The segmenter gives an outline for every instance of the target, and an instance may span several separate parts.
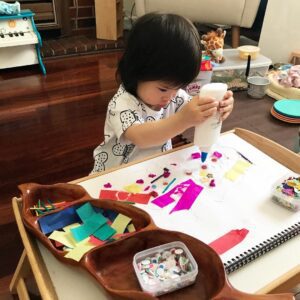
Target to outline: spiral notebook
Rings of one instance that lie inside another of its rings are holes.
[[[273,236],[261,243],[255,246],[234,258],[224,263],[224,266],[227,274],[229,274],[236,270],[237,270],[252,261],[277,247],[294,237],[298,236],[300,233],[300,222],[299,222]]]

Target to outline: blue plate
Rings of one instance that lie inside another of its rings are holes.
[[[275,111],[279,114],[281,114],[281,115],[293,118],[300,118],[300,98],[299,100],[287,99],[283,99],[275,102],[273,106]]]

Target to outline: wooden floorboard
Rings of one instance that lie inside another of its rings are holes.
[[[11,198],[19,193],[17,188],[18,184],[26,182],[35,182],[49,184],[57,182],[66,182],[87,175],[92,168],[93,162],[92,151],[101,141],[103,137],[103,128],[107,103],[118,87],[115,81],[115,71],[120,52],[114,52],[88,56],[80,56],[61,59],[50,60],[46,62],[47,76],[42,76],[37,66],[17,68],[8,70],[0,70],[0,221],[0,232],[1,236],[0,245],[0,293],[8,292],[8,281],[16,266],[22,250],[22,246],[14,219],[11,207]],[[235,93],[236,105],[231,117],[223,124],[223,131],[238,127],[242,127],[264,135],[293,150],[298,138],[298,125],[288,124],[275,119],[269,114],[273,101],[269,96],[261,100],[248,99],[245,92]]]

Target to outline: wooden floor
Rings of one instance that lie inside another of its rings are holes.
[[[47,76],[42,76],[37,66],[0,71],[0,227],[0,297],[8,292],[8,285],[22,250],[22,246],[15,223],[11,207],[11,198],[19,193],[16,185],[26,182],[35,182],[48,184],[58,182],[66,182],[86,175],[91,171],[93,163],[92,152],[96,145],[100,143],[103,137],[103,128],[107,103],[116,90],[115,71],[120,52],[114,52],[88,56],[79,56],[62,59],[46,61]],[[223,131],[238,127],[246,128],[263,135],[293,150],[297,141],[298,133],[298,125],[287,124],[273,118],[269,112],[274,100],[267,97],[261,100],[248,99],[244,91],[235,94],[236,103],[234,111],[231,116],[223,125]]]

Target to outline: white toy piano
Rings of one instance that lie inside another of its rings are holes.
[[[33,19],[34,13],[29,10],[21,10],[20,14],[12,15],[0,15],[0,69],[16,67],[28,65],[39,64],[44,75],[47,73],[41,57],[40,48],[42,45],[42,41]]]

